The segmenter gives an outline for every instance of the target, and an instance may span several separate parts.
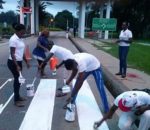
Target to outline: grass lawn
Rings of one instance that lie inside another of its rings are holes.
[[[143,71],[148,74],[150,74],[150,46],[149,46],[138,44],[135,42],[134,41],[130,47],[128,55],[128,66],[132,68],[135,68],[139,70]],[[93,45],[95,46],[99,49],[103,50],[118,58],[118,46],[117,44],[105,43],[105,45],[103,45],[111,48],[109,49],[103,49],[105,48],[103,46],[99,46],[99,44],[97,43]]]

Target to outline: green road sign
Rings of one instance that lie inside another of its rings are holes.
[[[116,27],[117,21],[115,18],[108,18],[110,19],[104,18],[93,18],[92,27],[93,30],[103,30],[101,31],[105,30],[112,31],[116,31]]]

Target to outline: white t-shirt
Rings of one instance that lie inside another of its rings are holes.
[[[123,30],[121,31],[119,36],[119,40],[130,40],[128,39],[132,38],[132,32],[130,30],[126,29],[125,31]],[[119,42],[119,46],[130,46],[130,44],[126,42]]]
[[[11,37],[9,41],[9,47],[14,47],[15,49],[15,53],[16,61],[22,61],[23,60],[23,56],[25,48],[25,43],[24,45],[23,39],[21,39],[15,34],[12,36]],[[9,59],[12,60],[11,54],[9,54]]]
[[[86,53],[78,53],[74,55],[75,59],[75,60],[78,64],[78,71],[81,72],[85,72],[83,71],[87,72],[95,70],[99,68],[100,67],[100,63],[98,59],[94,56],[90,54]]]
[[[117,107],[118,105],[118,104],[121,98],[125,95],[131,95],[129,94],[136,96],[137,102],[133,108],[132,109],[132,110],[136,110],[137,107],[144,105],[150,105],[150,95],[147,93],[143,91],[128,91],[126,92],[125,92],[116,97],[115,101],[114,99],[114,103]]]
[[[65,60],[70,59],[74,59],[74,57],[73,53],[69,50],[63,47],[57,46],[58,45],[53,45],[52,49],[51,47],[50,53],[52,53],[58,58],[65,61]]]

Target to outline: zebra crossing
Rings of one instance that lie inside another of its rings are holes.
[[[55,97],[57,81],[56,79],[41,79],[34,97],[31,103],[20,126],[19,130],[33,130],[33,125],[35,130],[51,130],[52,124],[53,114],[55,102]],[[81,130],[93,130],[93,123],[103,117],[100,110],[88,83],[86,80],[83,85],[78,94],[76,102],[76,109],[77,113],[76,113],[78,118],[79,128]],[[107,125],[105,121],[97,130],[109,130],[108,126]],[[75,82],[75,80],[73,80],[73,85]]]

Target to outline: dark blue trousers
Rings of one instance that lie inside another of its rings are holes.
[[[127,57],[129,49],[129,46],[119,46],[119,53],[120,67],[119,71],[122,75],[126,75],[127,67]]]

